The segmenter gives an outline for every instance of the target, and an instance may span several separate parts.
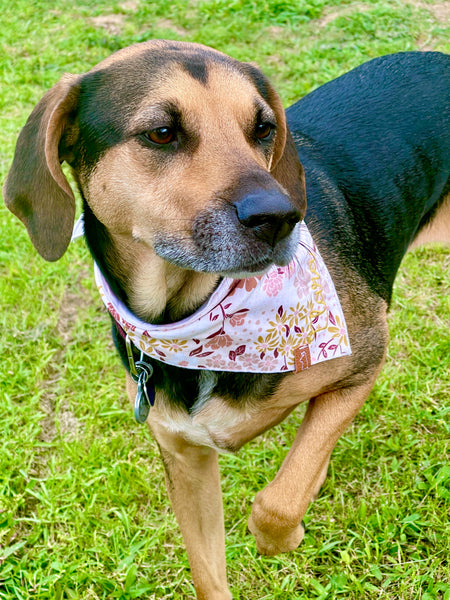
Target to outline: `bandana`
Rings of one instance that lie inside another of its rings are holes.
[[[159,361],[183,368],[256,373],[270,373],[303,370],[319,362],[351,354],[345,320],[333,282],[304,222],[300,227],[300,242],[293,260],[285,267],[274,266],[261,276],[238,279],[224,278],[206,303],[190,316],[178,322],[160,325],[146,323],[136,317],[112,291],[97,265],[94,265],[96,282],[104,304],[112,316],[138,350]]]

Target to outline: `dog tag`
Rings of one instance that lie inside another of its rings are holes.
[[[138,423],[144,423],[148,416],[150,409],[150,401],[149,401],[145,382],[144,384],[143,378],[139,377],[137,384],[137,392],[135,400],[134,413],[135,418]]]
[[[134,413],[135,418],[138,423],[144,423],[148,416],[151,407],[154,403],[154,391],[152,388],[149,395],[147,387],[147,382],[153,371],[152,367],[148,364],[142,361],[138,361],[135,365],[138,373],[137,387],[137,391],[135,400]]]
[[[134,407],[134,414],[135,418],[138,423],[144,423],[148,416],[151,406],[153,406],[155,401],[155,390],[153,385],[148,389],[147,383],[153,372],[152,366],[144,361],[144,354],[141,350],[140,360],[135,362],[133,354],[133,347],[131,341],[127,333],[125,341],[130,370],[130,374],[132,378],[137,384],[137,390]]]

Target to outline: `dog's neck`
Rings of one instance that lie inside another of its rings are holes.
[[[134,267],[129,279],[128,299],[129,307],[134,314],[143,320],[150,323],[166,323],[179,321],[193,312],[202,305],[214,290],[220,278],[217,274],[201,273],[190,271],[174,266],[155,255],[152,249],[143,246],[138,253],[138,260],[134,262]]]
[[[156,324],[174,322],[178,321],[192,313],[204,303],[217,286],[221,276],[216,274],[196,272],[179,268],[158,257],[151,248],[127,235],[115,235],[110,233],[95,216],[85,201],[84,206],[84,230],[88,246],[94,259],[97,263],[115,294],[124,302],[135,315],[144,321]]]
[[[164,324],[152,323],[136,318],[136,309],[132,312],[113,292],[99,269],[95,269],[95,278],[103,301],[117,325],[118,331],[148,356],[171,365],[193,369],[218,368],[224,371],[263,373],[302,370],[324,360],[350,354],[345,318],[329,272],[318,251],[305,224],[299,226],[300,242],[290,263],[284,267],[272,266],[264,275],[242,279],[225,278],[205,304],[188,318]],[[144,315],[149,310],[147,298],[151,299],[150,310],[154,310],[154,289],[159,284],[148,279],[148,271],[131,287],[143,294]],[[191,299],[190,281],[178,276],[170,277],[164,268],[163,285],[170,279],[175,281],[172,292],[176,289],[177,311],[181,300]],[[171,301],[162,295],[159,299],[166,303],[166,312]],[[148,294],[141,281],[150,286]],[[134,306],[138,306],[139,298],[134,297]]]

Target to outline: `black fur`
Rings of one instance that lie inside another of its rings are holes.
[[[439,53],[410,52],[377,58],[324,85],[287,109],[288,123],[297,145],[299,157],[305,169],[308,204],[306,219],[316,243],[327,248],[327,255],[337,249],[367,282],[371,290],[389,302],[396,273],[409,244],[434,213],[450,189],[450,57]]]
[[[450,189],[450,57],[437,53],[398,53],[373,60],[314,91],[287,110],[287,117],[306,176],[308,206],[306,221],[324,257],[330,260],[329,267],[339,290],[339,264],[345,264],[365,281],[371,291],[389,303],[395,276],[405,252],[417,233],[429,220]],[[154,369],[153,383],[173,402],[191,410],[199,393],[199,371],[178,368],[148,358]],[[235,402],[267,399],[277,388],[283,374],[266,375],[219,373],[214,393]],[[92,253],[115,292],[126,301],[121,284],[112,279],[104,259],[108,241],[104,229],[87,208],[86,238]],[[255,81],[261,93],[266,92],[265,78],[250,65],[242,70]],[[124,364],[128,368],[124,341],[113,326],[115,343]],[[188,72],[201,82],[208,76],[198,60]],[[103,144],[114,142],[115,128],[104,138]],[[97,118],[100,108],[89,119]]]

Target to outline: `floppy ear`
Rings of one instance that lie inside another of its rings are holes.
[[[277,121],[277,127],[274,151],[270,166],[270,173],[286,190],[301,213],[303,218],[306,212],[307,201],[306,200],[306,188],[304,172],[303,168],[299,160],[296,147],[292,136],[287,126],[285,112],[278,94],[270,84],[267,84],[266,96],[270,104],[276,115]]]
[[[60,165],[65,157],[62,152],[62,139],[67,130],[70,116],[77,107],[79,94],[79,76],[66,74],[56,85],[47,92],[32,112],[18,138],[13,163],[3,188],[3,195],[6,205],[26,226],[32,243],[43,258],[50,261],[55,261],[63,255],[70,241],[75,215],[75,202],[73,193]]]

